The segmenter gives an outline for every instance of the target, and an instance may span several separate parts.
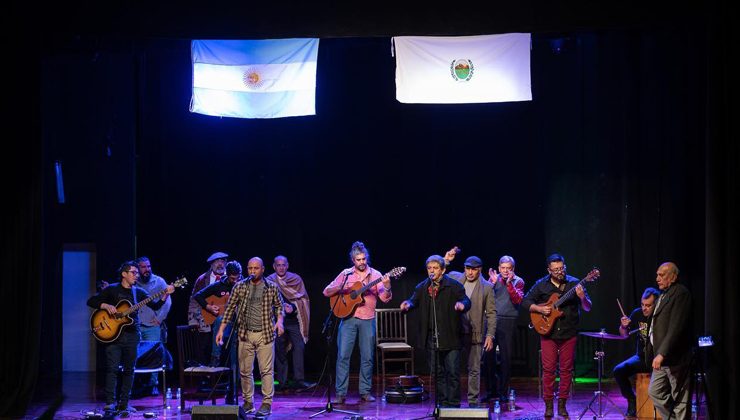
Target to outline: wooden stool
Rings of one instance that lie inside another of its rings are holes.
[[[636,384],[636,394],[637,416],[639,418],[648,418],[661,419],[660,415],[655,410],[651,399],[649,396],[648,391],[651,375],[650,373],[638,373],[635,380]]]

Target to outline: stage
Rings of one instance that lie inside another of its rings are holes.
[[[102,413],[101,391],[95,386],[95,375],[87,373],[65,373],[63,379],[63,399],[58,407],[51,392],[39,392],[37,398],[27,412],[26,418],[34,418],[53,412],[54,419],[84,419],[88,413]],[[434,405],[433,392],[423,402],[402,404],[385,402],[381,397],[372,403],[360,403],[357,393],[357,377],[351,376],[350,391],[345,405],[333,405],[334,410],[340,409],[357,413],[365,419],[392,420],[405,420],[424,417],[432,413]],[[313,389],[301,392],[286,391],[275,394],[272,412],[270,419],[306,418],[326,408],[327,403],[326,386],[320,384]],[[512,387],[517,391],[516,410],[512,412],[505,407],[501,409],[500,419],[543,419],[544,403],[540,397],[537,378],[512,378]],[[171,409],[163,409],[161,396],[132,399],[131,405],[139,410],[128,417],[134,419],[146,418],[145,414],[153,412],[154,416],[149,418],[191,419],[190,411],[197,401],[187,401],[185,412],[178,410],[174,400]],[[576,382],[574,395],[568,402],[570,418],[576,419],[593,399],[594,393],[598,388],[598,381],[585,379]],[[626,404],[613,380],[609,379],[602,382],[602,390],[616,406],[603,399],[604,419],[622,419]],[[313,418],[349,419],[351,415],[334,411],[318,415]],[[587,419],[593,418],[599,411],[598,402],[594,401],[583,417]],[[462,379],[463,408],[468,407],[465,403],[466,381]],[[257,388],[256,406],[259,407],[259,388]],[[425,384],[430,384],[428,377],[421,377]],[[491,408],[490,418],[496,418]],[[223,398],[216,401],[223,406]],[[204,405],[211,405],[208,400]]]

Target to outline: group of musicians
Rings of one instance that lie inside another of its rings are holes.
[[[566,405],[573,372],[580,312],[592,309],[585,283],[599,276],[596,270],[581,280],[567,274],[564,256],[555,253],[547,258],[547,273],[524,294],[524,281],[516,275],[514,258],[502,256],[497,269],[490,269],[486,280],[482,274],[482,259],[472,256],[464,261],[464,273],[447,269],[460,250],[456,246],[443,256],[431,255],[426,261],[427,276],[400,305],[401,311],[417,311],[420,319],[416,346],[426,349],[435,380],[435,401],[439,407],[460,407],[460,358],[467,358],[468,385],[467,400],[469,408],[480,405],[480,375],[486,380],[486,400],[507,398],[514,333],[520,308],[530,313],[534,329],[540,334],[545,418],[554,416],[555,380],[559,369],[560,383],[557,394],[559,416],[568,416]],[[211,267],[195,281],[189,308],[189,325],[208,336],[210,364],[217,365],[238,357],[244,413],[265,416],[271,414],[276,366],[279,387],[287,383],[288,352],[293,351],[294,382],[299,390],[315,386],[304,379],[303,350],[308,338],[310,305],[302,277],[288,271],[288,259],[280,255],[273,260],[274,273],[264,278],[265,265],[259,257],[249,259],[245,278],[240,264],[219,251],[207,259]],[[687,403],[691,341],[690,324],[691,298],[687,288],[677,282],[679,271],[674,262],[660,264],[656,279],[659,290],[648,288],[642,296],[641,307],[622,317],[619,330],[624,338],[637,331],[637,353],[614,368],[614,375],[628,404],[626,417],[636,416],[635,396],[628,378],[634,373],[652,370],[649,394],[663,418],[688,419]],[[371,392],[375,344],[375,310],[378,299],[387,304],[392,298],[392,279],[398,272],[381,273],[370,266],[370,254],[363,242],[353,242],[348,256],[353,266],[340,272],[322,291],[326,297],[333,298],[361,290],[363,300],[340,322],[337,336],[336,391],[335,405],[347,402],[350,360],[356,341],[360,350],[359,401],[376,401]],[[137,311],[128,314],[134,325],[106,346],[106,408],[125,416],[134,409],[128,406],[139,334]],[[109,285],[88,300],[88,305],[115,315],[120,301],[141,302],[150,295],[135,284],[140,274],[136,262],[126,262],[119,268],[120,282]],[[262,400],[259,410],[255,408],[253,369],[255,357],[260,370]],[[162,297],[146,303],[152,310],[159,309],[174,290],[172,284],[161,291]],[[119,364],[123,366],[122,386],[116,400],[116,376]],[[235,397],[232,383],[227,403]]]

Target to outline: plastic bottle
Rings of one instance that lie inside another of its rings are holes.
[[[691,419],[698,419],[698,407],[696,403],[697,402],[692,402],[691,407]]]
[[[177,390],[176,399],[177,397],[177,409],[179,410],[182,405],[182,399],[181,388],[178,387]]]
[[[516,409],[516,401],[515,390],[512,388],[509,393],[509,402],[508,400],[509,407],[509,411],[515,411]]]
[[[494,404],[494,410],[493,408],[494,414],[496,414],[497,415],[501,413],[501,408],[500,403],[497,399]]]
[[[171,388],[168,387],[166,391],[166,395],[165,397],[167,406],[166,404],[166,407],[167,409],[171,409],[172,392]]]

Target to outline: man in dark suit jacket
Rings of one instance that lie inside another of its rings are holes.
[[[667,262],[660,265],[657,271],[656,281],[662,293],[658,299],[653,314],[648,322],[649,326],[649,338],[646,344],[646,360],[651,363],[653,370],[648,392],[656,408],[664,419],[689,419],[691,413],[688,407],[691,353],[693,337],[690,318],[692,310],[692,301],[690,293],[686,287],[677,283],[679,270],[675,263]]]
[[[417,346],[428,350],[428,360],[431,371],[436,373],[435,395],[438,406],[449,407],[460,407],[460,383],[459,379],[460,361],[460,350],[462,346],[462,315],[471,308],[471,302],[461,284],[445,274],[446,266],[444,259],[438,255],[428,257],[426,264],[428,277],[417,285],[411,297],[400,305],[401,310],[408,311],[419,307],[420,319],[418,341]],[[438,339],[434,338],[435,322]],[[438,351],[435,358],[435,348],[438,343]]]

